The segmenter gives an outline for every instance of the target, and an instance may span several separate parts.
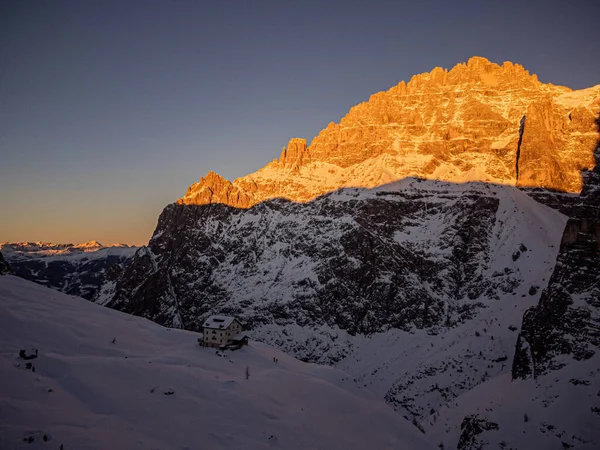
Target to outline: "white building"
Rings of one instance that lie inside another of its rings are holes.
[[[246,339],[244,334],[242,332],[242,325],[235,317],[215,315],[204,321],[203,328],[203,345],[207,347],[220,347],[232,343],[237,343]]]

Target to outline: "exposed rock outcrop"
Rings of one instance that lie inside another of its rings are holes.
[[[10,275],[14,275],[14,273],[10,266],[6,261],[2,255],[2,253],[0,253],[0,275],[6,275],[6,274]]]
[[[600,143],[595,150],[596,166],[592,171],[584,173],[584,186],[577,207],[572,208],[572,215],[565,228],[555,269],[547,287],[542,294],[538,305],[527,311],[523,319],[523,326],[517,342],[517,348],[513,364],[513,378],[536,377],[566,365],[568,360],[585,360],[591,358],[600,348]]]
[[[200,178],[199,182],[189,187],[184,198],[187,200],[180,199],[177,203],[200,204],[205,204],[218,203],[235,205],[238,207],[245,208],[250,206],[250,197],[241,189],[219,175],[213,171],[209,171],[206,177]]]
[[[307,153],[307,147],[306,140],[301,138],[292,138],[288,143],[287,147],[282,150],[279,161],[280,165],[290,168],[297,171],[304,163],[308,163],[311,159]]]

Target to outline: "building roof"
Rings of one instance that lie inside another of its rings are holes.
[[[205,320],[203,326],[204,328],[221,329],[227,329],[232,323],[235,319],[235,317],[218,315],[214,315]]]
[[[239,333],[231,338],[232,341],[240,341],[244,339],[249,338],[248,333],[243,331]]]

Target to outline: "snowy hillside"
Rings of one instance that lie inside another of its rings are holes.
[[[330,367],[303,363],[263,344],[255,343],[238,351],[219,356],[214,351],[196,346],[197,333],[164,328],[147,320],[104,308],[12,276],[1,276],[0,281],[0,392],[0,449],[28,448],[100,449],[115,448],[140,449],[254,449],[271,448],[296,449],[432,449],[420,433],[367,390],[359,386],[342,372]],[[28,355],[38,350],[38,357],[27,361],[18,357],[21,349]],[[250,376],[245,376],[247,366]]]
[[[443,449],[596,449],[600,443],[599,285],[600,261],[600,164],[592,172],[594,148],[600,160],[597,112],[600,107],[600,85],[580,91],[542,83],[522,67],[508,62],[499,66],[477,56],[449,71],[437,67],[353,107],[338,124],[331,123],[309,144],[294,137],[276,159],[258,171],[230,182],[212,171],[188,188],[184,197],[165,207],[147,247],[106,249],[94,241],[77,246],[19,242],[0,248],[16,274],[168,327],[98,308],[10,277],[0,280],[0,337],[4,340],[2,370],[15,374],[18,348],[40,348],[35,370],[1,387],[12,422],[0,432],[10,445],[31,434],[36,445],[48,428],[53,439],[98,439],[99,448],[123,438],[123,447],[138,448],[425,448],[418,426],[430,443]],[[221,358],[196,346],[193,331],[200,331],[205,318],[213,314],[236,315],[257,344]],[[25,421],[30,404],[42,411],[31,425]],[[57,412],[53,398],[68,406]],[[78,412],[74,417],[61,416],[63,410]]]

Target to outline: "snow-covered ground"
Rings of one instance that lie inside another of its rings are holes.
[[[293,449],[434,449],[417,430],[374,395],[351,380],[345,373],[331,367],[303,363],[268,346],[254,342],[248,347],[219,356],[214,349],[199,348],[196,341],[199,335],[191,332],[165,328],[144,319],[117,312],[9,275],[0,278],[0,448],[129,449],[242,449],[276,448]],[[38,358],[26,361],[18,356],[21,349],[38,349]]]

